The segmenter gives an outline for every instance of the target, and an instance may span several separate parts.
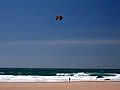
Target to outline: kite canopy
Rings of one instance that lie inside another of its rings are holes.
[[[63,20],[64,17],[62,16],[56,16],[56,20],[61,20],[59,21]]]

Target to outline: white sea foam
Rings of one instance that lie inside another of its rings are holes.
[[[90,75],[83,72],[80,73],[75,73],[74,76],[88,76]]]
[[[109,81],[107,80],[114,81],[120,81],[120,74],[116,74],[115,76],[105,76],[102,78],[97,78],[97,76],[90,76],[86,74],[82,73],[78,73],[80,74],[76,74],[73,76],[22,76],[18,75],[20,76],[8,75],[0,75],[0,82],[68,82],[70,77],[71,81]]]
[[[83,72],[81,72],[79,73],[57,73],[56,76],[87,76],[90,75]]]

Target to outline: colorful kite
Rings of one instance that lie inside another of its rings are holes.
[[[56,21],[59,23],[64,23],[63,20],[64,16],[56,16]]]

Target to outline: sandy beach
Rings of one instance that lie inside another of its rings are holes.
[[[120,82],[75,82],[67,83],[69,82],[66,82],[62,83],[0,83],[0,90],[120,90]]]

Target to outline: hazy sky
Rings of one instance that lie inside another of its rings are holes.
[[[120,0],[0,0],[0,67],[27,67],[48,68],[120,68]],[[56,23],[56,15],[60,15],[64,16],[64,23],[60,24]]]

